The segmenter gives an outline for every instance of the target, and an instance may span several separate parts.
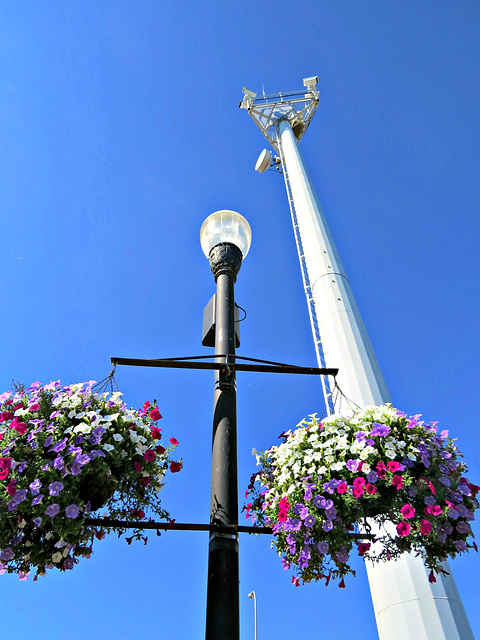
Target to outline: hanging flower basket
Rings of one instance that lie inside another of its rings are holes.
[[[20,579],[27,579],[31,566],[37,569],[36,577],[55,567],[61,570],[72,569],[80,557],[90,557],[94,537],[101,539],[105,534],[104,530],[85,524],[85,518],[100,515],[92,513],[102,508],[102,516],[129,522],[138,522],[153,515],[169,521],[169,514],[162,509],[159,496],[164,474],[169,470],[173,473],[180,471],[182,463],[171,460],[170,455],[178,443],[173,437],[167,447],[160,445],[161,431],[156,424],[161,416],[155,403],[146,402],[140,411],[128,409],[121,399],[121,393],[93,393],[92,382],[61,387],[59,381],[43,386],[37,382],[25,391],[9,392],[0,395],[0,572],[18,573]],[[142,538],[139,527],[131,537]]]
[[[446,431],[439,432],[435,423],[427,424],[419,420],[420,415],[410,418],[388,405],[329,416],[321,422],[313,415],[300,423],[296,431],[283,433],[284,443],[256,456],[260,471],[253,475],[247,493],[251,498],[246,511],[258,524],[273,528],[274,544],[285,569],[294,568],[297,574],[291,578],[295,585],[321,579],[340,578],[339,587],[345,587],[344,576],[354,572],[349,564],[350,553],[355,546],[360,555],[375,561],[384,561],[396,558],[406,551],[420,555],[430,570],[430,581],[435,581],[435,572],[442,571],[441,561],[476,547],[470,524],[479,505],[476,496],[480,488],[472,484],[464,475],[467,469],[458,450]],[[374,540],[364,536],[374,532]]]

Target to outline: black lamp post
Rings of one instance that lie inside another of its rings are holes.
[[[239,580],[238,535],[235,531],[228,532],[228,528],[238,523],[237,448],[236,425],[236,389],[235,370],[228,365],[235,364],[235,313],[234,284],[243,259],[248,252],[251,240],[251,231],[248,222],[239,214],[232,211],[217,211],[204,221],[200,233],[202,248],[209,261],[217,286],[214,317],[215,327],[215,353],[217,362],[223,365],[215,382],[213,420],[210,517],[210,525],[225,527],[226,532],[211,532],[209,544],[207,599],[206,640],[239,640]]]

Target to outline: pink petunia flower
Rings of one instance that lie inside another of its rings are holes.
[[[415,510],[411,505],[407,503],[400,509],[401,513],[404,518],[413,518],[415,514]]]
[[[409,535],[410,531],[410,524],[405,521],[402,521],[396,525],[397,532],[399,536],[405,537]]]

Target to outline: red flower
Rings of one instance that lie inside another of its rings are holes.
[[[371,548],[371,544],[369,543],[361,543],[361,542],[357,544],[358,551],[360,556],[362,556]]]
[[[281,522],[286,522],[287,518],[288,510],[290,506],[288,499],[289,498],[283,497],[280,499],[279,508],[278,521]]]
[[[0,480],[4,480],[8,477],[10,470],[11,469],[6,468],[1,471],[0,472]]]
[[[161,432],[162,430],[156,427],[152,427],[151,432],[152,438],[155,440],[161,439]]]
[[[396,525],[398,535],[404,537],[409,535],[410,529],[410,524],[405,521],[402,521]]]
[[[148,408],[149,408],[151,403],[147,400],[144,404],[143,407],[144,412],[145,410],[146,412]]]
[[[413,518],[415,514],[415,510],[411,505],[407,503],[400,509],[401,513],[404,518]]]
[[[172,473],[176,473],[180,471],[182,467],[181,463],[172,461],[169,467],[169,468]]]
[[[155,451],[153,450],[146,450],[144,454],[144,456],[145,460],[149,461],[153,461],[155,458]]]
[[[432,494],[435,495],[436,495],[436,491],[434,486],[432,482],[430,480],[429,482],[429,487],[431,491]]]
[[[341,484],[337,486],[337,490],[338,494],[342,494],[346,493],[347,489],[347,485],[346,482],[342,482]]]
[[[364,492],[364,487],[360,485],[358,486],[354,486],[352,492],[353,496],[356,498],[360,497]]]
[[[11,464],[12,460],[10,457],[0,457],[0,470],[9,469],[11,468]]]
[[[374,485],[370,483],[367,483],[365,487],[366,492],[371,495],[375,495],[375,494],[377,491],[377,487]]]
[[[400,469],[401,465],[396,461],[389,461],[387,464],[387,469],[393,473],[398,470]]]
[[[171,437],[169,441],[172,445],[177,446],[179,443],[175,438]]]
[[[155,407],[151,410],[149,418],[153,420],[153,421],[157,421],[161,419],[162,417],[157,407]]]
[[[135,461],[134,465],[137,472],[142,472],[142,463],[138,461]]]
[[[151,478],[149,477],[142,477],[141,481],[143,486],[145,487],[149,485],[151,481]]]
[[[427,520],[422,520],[420,527],[420,531],[423,535],[427,535],[432,532],[433,527],[431,522]]]
[[[4,422],[8,420],[11,420],[14,416],[15,415],[11,412],[5,411],[0,413],[0,422]]]
[[[145,513],[144,511],[140,509],[141,510],[137,510],[136,514],[139,519],[143,519],[145,517]]]
[[[12,421],[10,425],[11,429],[12,428],[20,434],[25,434],[27,430],[27,425],[19,421],[17,417],[15,417]]]
[[[384,462],[380,461],[377,464],[377,472],[378,476],[380,479],[384,479],[385,478],[385,474],[386,468]]]
[[[399,475],[394,475],[392,479],[392,486],[395,486],[397,490],[399,490],[403,488],[403,477]]]
[[[430,583],[434,583],[437,582],[432,569],[429,575],[429,581]]]
[[[424,508],[424,514],[427,515],[432,515],[437,516],[442,514],[443,510],[441,506],[439,505],[430,505]]]
[[[300,585],[299,583],[300,579],[294,576],[292,576],[292,584],[293,584],[297,587],[301,586]]]
[[[162,446],[161,445],[157,445],[155,448],[156,452],[160,454],[160,455],[164,453],[165,453],[165,448]]]
[[[16,486],[17,480],[13,478],[7,486],[7,493],[12,496],[14,496],[17,490]]]
[[[345,588],[345,584],[343,576],[342,579],[339,584],[339,588]]]

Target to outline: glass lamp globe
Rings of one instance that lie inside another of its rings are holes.
[[[211,249],[215,246],[221,243],[231,243],[238,247],[241,252],[244,259],[248,253],[251,243],[251,229],[249,223],[243,216],[236,212],[229,210],[221,210],[212,214],[206,218],[201,227],[200,234],[200,239],[202,250],[208,259]]]

